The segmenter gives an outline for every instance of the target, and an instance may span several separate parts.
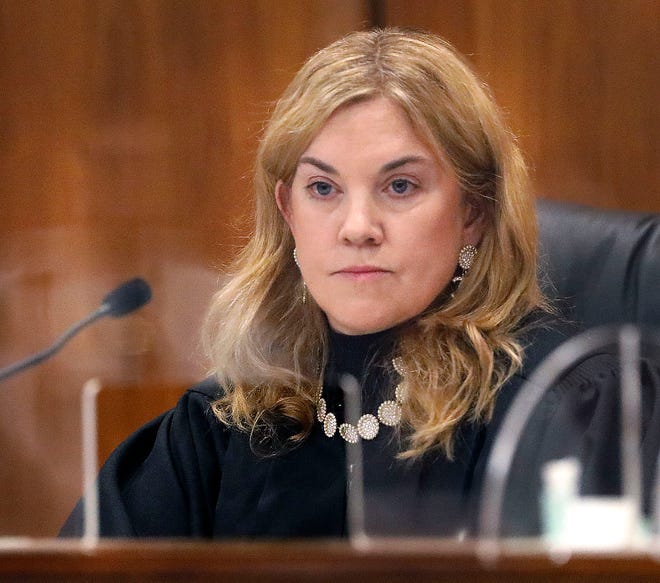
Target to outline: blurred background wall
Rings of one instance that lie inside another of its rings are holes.
[[[468,57],[493,90],[531,163],[536,195],[610,208],[660,211],[660,175],[658,162],[660,51],[660,4],[654,0],[444,0],[440,2],[413,0],[58,0],[0,1],[0,367],[43,348],[72,323],[96,307],[107,290],[137,274],[152,284],[155,300],[135,316],[101,322],[78,337],[52,360],[0,385],[0,535],[54,536],[80,492],[80,390],[90,376],[110,385],[185,387],[204,375],[205,365],[198,346],[198,328],[224,265],[250,233],[250,168],[259,133],[272,103],[307,56],[347,32],[377,25],[415,26],[440,33]],[[163,399],[147,397],[127,406],[150,416],[170,405]],[[114,411],[117,427],[125,414]]]

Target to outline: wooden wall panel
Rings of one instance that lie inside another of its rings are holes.
[[[315,50],[369,20],[369,2],[353,0],[244,0],[203,0],[185,3],[168,0],[68,0],[60,2],[0,0],[0,359],[0,367],[46,346],[71,324],[96,307],[107,290],[134,275],[143,275],[152,285],[155,299],[143,311],[126,319],[103,321],[81,334],[53,360],[0,385],[0,534],[54,535],[80,491],[79,396],[84,380],[97,375],[107,383],[182,386],[203,376],[205,367],[198,348],[198,328],[218,278],[218,270],[248,235],[251,200],[249,175],[257,138],[268,109],[300,65]]]
[[[533,166],[537,192],[543,196],[613,208],[660,211],[660,138],[660,3],[653,0],[444,0],[438,3],[419,0],[384,0],[383,14],[386,24],[419,27],[439,33],[466,54],[495,93]]]

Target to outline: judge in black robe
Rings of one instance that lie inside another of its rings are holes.
[[[287,427],[265,439],[220,424],[209,407],[222,390],[212,378],[187,390],[176,407],[141,428],[117,448],[104,465],[98,478],[101,535],[116,537],[336,537],[347,535],[347,491],[345,447],[353,447],[336,435],[329,439],[318,422],[305,442],[293,448],[286,448]],[[545,324],[529,329],[523,343],[528,346],[523,367],[500,390],[492,419],[487,422],[464,422],[456,434],[453,460],[440,451],[430,452],[415,461],[398,460],[402,438],[393,429],[382,425],[376,439],[362,442],[367,533],[376,535],[459,536],[477,533],[477,515],[489,450],[510,405],[538,363],[567,336],[558,326]],[[581,493],[617,493],[619,489],[618,401],[619,397],[618,364],[609,354],[596,354],[582,360],[545,395],[522,437],[508,483],[503,515],[504,533],[527,535],[539,533],[540,468],[545,461],[567,456],[578,456],[582,464]],[[331,332],[331,354],[323,391],[329,407],[342,423],[343,395],[338,379],[349,373],[361,383],[363,411],[372,410],[393,392],[392,374],[378,363],[386,362],[395,332],[387,331],[358,337]],[[643,451],[646,489],[649,493],[660,439],[660,403],[653,387],[658,386],[656,369],[646,368],[643,399]],[[83,511],[80,502],[62,529],[61,536],[81,536],[83,528]]]

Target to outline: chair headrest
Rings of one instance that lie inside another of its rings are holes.
[[[631,322],[660,327],[660,214],[602,210],[578,205],[539,199],[537,205],[539,223],[541,284],[548,297],[558,300],[558,307],[570,318],[582,323],[588,327],[611,323]]]

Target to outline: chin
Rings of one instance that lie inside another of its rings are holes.
[[[340,328],[333,327],[334,330],[342,334],[354,336],[365,335],[379,332],[384,330],[389,327],[359,328],[353,328],[355,327],[349,329],[340,327]]]
[[[357,319],[339,321],[328,318],[329,324],[333,330],[342,334],[351,335],[365,335],[380,332],[396,326],[406,320],[395,320],[391,319],[385,320],[378,320],[360,321]]]

